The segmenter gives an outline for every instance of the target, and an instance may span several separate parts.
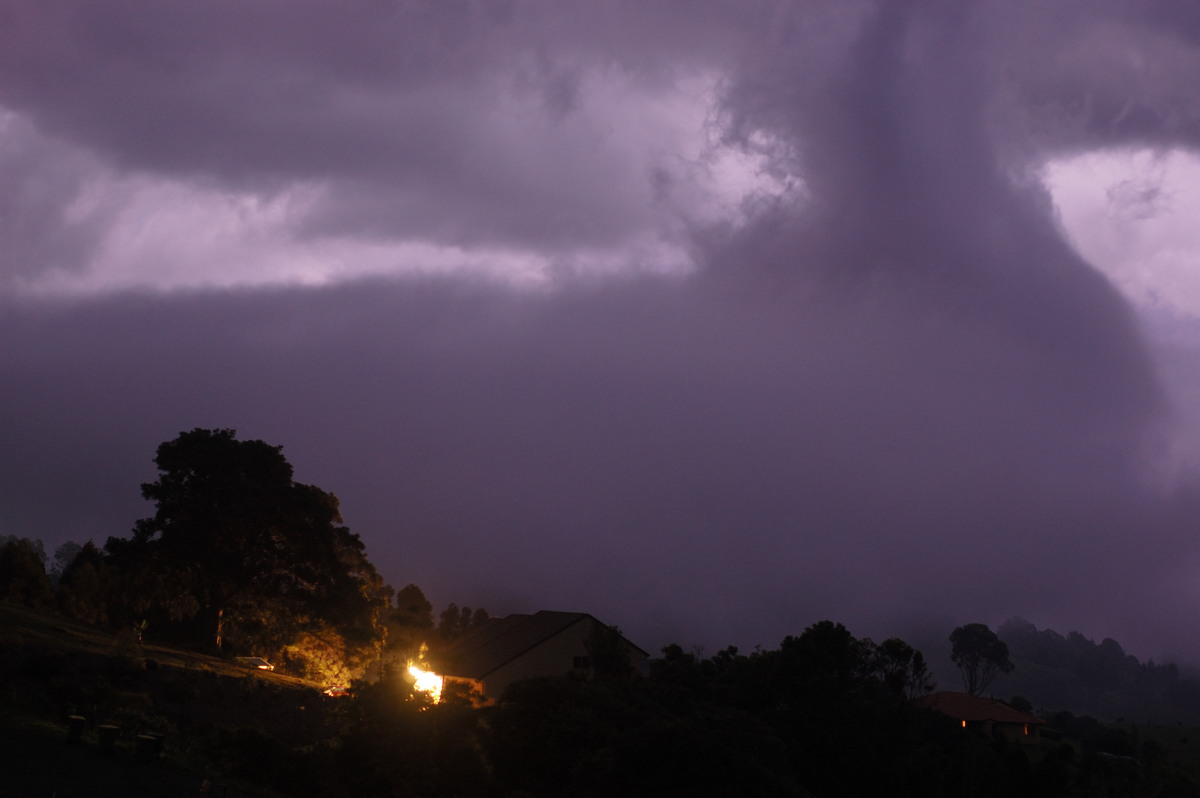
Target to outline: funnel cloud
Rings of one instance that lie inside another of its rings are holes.
[[[451,600],[501,614],[549,609],[591,612],[651,651],[665,644],[770,646],[826,617],[876,639],[1020,616],[1040,626],[1117,639],[1138,656],[1200,658],[1177,629],[1199,611],[1195,452],[1200,411],[1200,310],[1188,305],[1196,255],[1173,236],[1171,269],[1155,270],[1156,220],[1200,209],[1187,191],[1130,194],[1140,178],[1116,175],[1105,188],[1139,207],[1110,221],[1129,236],[1118,243],[1102,218],[1074,228],[1071,165],[1133,152],[1188,165],[1200,149],[1200,14],[1188,2],[976,2],[550,3],[160,5],[68,2],[47,6],[0,0],[0,280],[0,520],[4,532],[57,543],[122,536],[149,510],[139,497],[157,444],[193,427],[225,427],[282,446],[299,479],[335,493],[373,562],[394,586],[417,582],[440,607]],[[1141,276],[1134,294],[1115,275],[1116,262]]]

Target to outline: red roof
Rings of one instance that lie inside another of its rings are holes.
[[[1016,709],[1000,699],[978,697],[959,692],[939,692],[915,699],[913,704],[932,709],[959,720],[974,722],[988,721],[1015,724],[1045,724],[1043,720],[1031,714]]]

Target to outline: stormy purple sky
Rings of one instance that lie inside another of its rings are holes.
[[[338,494],[346,521],[391,584],[419,583],[439,608],[451,600],[500,612],[588,610],[653,652],[666,643],[768,647],[826,617],[873,638],[1020,615],[1040,626],[1118,639],[1141,657],[1200,655],[1200,272],[1200,7],[1189,0],[981,0],[962,2],[385,2],[110,2],[0,0],[0,531],[58,543],[121,536],[153,509],[139,497],[157,444],[193,427],[228,427],[283,447],[299,479]]]

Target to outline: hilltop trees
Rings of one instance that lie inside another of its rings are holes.
[[[105,566],[104,554],[89,540],[84,546],[77,547],[74,556],[63,564],[58,587],[58,605],[60,610],[69,617],[95,625],[104,625],[108,623],[109,585],[109,573]]]
[[[185,639],[222,648],[280,650],[303,637],[365,645],[375,634],[391,593],[367,559],[361,541],[342,524],[336,497],[318,488],[293,481],[293,470],[279,448],[259,440],[239,441],[232,429],[195,429],[159,446],[155,462],[161,474],[156,481],[142,485],[143,496],[157,505],[154,516],[137,521],[131,539],[109,538],[105,548],[122,575],[132,613],[174,625]]]
[[[437,632],[442,639],[446,641],[454,640],[472,629],[484,624],[490,617],[489,613],[483,608],[472,609],[466,606],[460,608],[452,601],[440,615]]]
[[[936,684],[927,666],[923,653],[899,638],[889,638],[875,648],[874,657],[876,673],[890,691],[909,700],[927,694],[933,690]]]
[[[12,537],[0,540],[0,600],[6,600],[32,607],[46,607],[53,599],[53,586],[45,570],[42,542]]]
[[[1012,672],[1014,665],[1010,660],[1007,646],[987,625],[980,623],[970,623],[956,628],[949,637],[952,647],[951,659],[959,667],[966,691],[973,696],[979,695],[999,674]]]
[[[1018,666],[1017,671],[1005,681],[1005,690],[1020,693],[1038,707],[1053,708],[1107,720],[1123,717],[1166,723],[1200,724],[1200,683],[1194,675],[1172,663],[1143,662],[1110,637],[1096,642],[1076,630],[1063,635],[1050,628],[1039,629],[1027,620],[1012,618],[997,629],[1009,647],[1012,659]]]

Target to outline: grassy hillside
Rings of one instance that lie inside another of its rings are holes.
[[[139,645],[131,634],[116,635],[45,613],[0,602],[0,742],[9,761],[0,777],[0,795],[195,794],[204,778],[217,783],[236,782],[239,773],[269,755],[270,744],[314,744],[326,730],[337,703],[303,680],[239,665],[235,661],[154,645]],[[69,717],[79,716],[77,741],[69,742]],[[101,726],[116,726],[111,745],[103,744]],[[161,756],[156,756],[148,734],[161,738]]]
[[[136,643],[130,635],[119,635],[75,622],[56,614],[0,602],[0,644],[6,648],[17,648],[75,655],[94,655],[137,659],[143,662],[153,660],[158,666],[208,672],[233,678],[256,678],[270,684],[298,688],[314,688],[315,684],[274,672],[249,669],[232,660],[157,645]]]

